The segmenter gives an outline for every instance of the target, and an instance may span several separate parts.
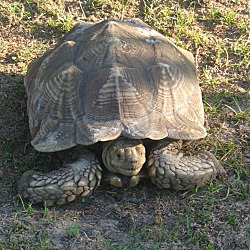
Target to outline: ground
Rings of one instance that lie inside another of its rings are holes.
[[[0,5],[0,162],[0,249],[208,249],[250,249],[250,92],[250,78],[249,71],[250,63],[249,0],[213,0],[189,1],[137,0],[118,1],[88,0],[84,1],[62,0],[25,1],[1,0]],[[215,154],[226,170],[226,174],[203,188],[188,192],[156,189],[150,182],[144,181],[134,188],[120,189],[103,184],[91,196],[60,207],[49,208],[45,206],[26,203],[19,198],[17,191],[17,183],[22,173],[29,169],[48,171],[51,165],[57,167],[57,162],[50,156],[35,152],[30,143],[26,106],[26,95],[23,82],[28,63],[53,47],[60,38],[78,21],[97,21],[110,17],[122,19],[133,17],[138,17],[178,45],[192,52],[195,58],[200,85],[202,89],[205,113],[205,123],[208,133],[206,138],[190,144],[189,150],[206,149]]]

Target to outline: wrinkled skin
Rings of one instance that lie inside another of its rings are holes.
[[[63,152],[65,156],[63,167],[58,170],[48,173],[44,173],[33,171],[28,171],[23,174],[19,183],[19,194],[35,203],[46,202],[48,206],[57,205],[61,205],[74,200],[78,196],[86,196],[91,194],[93,190],[99,186],[101,179],[113,185],[120,187],[132,187],[138,184],[141,178],[149,176],[152,182],[159,188],[171,188],[181,190],[185,190],[192,189],[203,186],[215,179],[217,175],[224,173],[224,170],[216,158],[210,153],[206,151],[202,151],[194,156],[185,156],[179,151],[182,146],[181,141],[166,139],[159,141],[154,141],[155,145],[150,148],[146,162],[146,151],[141,140],[135,140],[122,137],[112,141],[103,143],[103,149],[102,156],[105,169],[103,171],[102,165],[95,154],[84,147],[67,150]],[[145,163],[146,167],[143,167]]]

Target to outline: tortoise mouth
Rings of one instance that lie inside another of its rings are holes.
[[[143,165],[139,164],[130,164],[126,166],[122,165],[115,163],[117,164],[114,164],[106,166],[109,171],[127,176],[134,176],[138,174],[142,168]]]

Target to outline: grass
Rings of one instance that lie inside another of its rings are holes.
[[[0,98],[1,136],[0,177],[2,214],[8,200],[13,204],[14,209],[9,211],[7,218],[0,228],[0,249],[54,249],[56,245],[64,244],[69,248],[75,246],[90,246],[90,250],[98,246],[107,249],[179,249],[185,245],[188,249],[203,249],[209,250],[225,248],[232,249],[250,249],[249,220],[249,188],[250,168],[249,153],[250,98],[249,94],[250,88],[250,33],[249,2],[244,0],[218,1],[182,1],[170,0],[167,5],[163,0],[142,1],[130,0],[125,1],[103,0],[73,1],[69,0],[53,1],[49,0],[3,0],[0,4],[0,73]],[[132,191],[128,190],[123,191],[138,199],[143,199],[140,203],[112,201],[114,191],[101,193],[83,202],[77,201],[68,207],[58,208],[38,207],[32,204],[27,204],[15,198],[16,192],[16,183],[22,172],[31,169],[48,171],[54,163],[52,158],[34,151],[31,147],[26,145],[28,133],[25,90],[23,86],[23,78],[26,72],[28,63],[56,44],[65,33],[69,31],[78,20],[97,21],[109,17],[122,19],[138,17],[169,38],[172,42],[192,52],[194,56],[199,80],[203,93],[204,106],[208,135],[205,139],[192,143],[193,149],[206,148],[215,154],[227,170],[227,174],[205,188],[187,192],[158,191],[147,183]],[[114,231],[110,228],[102,228],[97,222],[103,216],[109,217],[118,221],[121,229]],[[104,210],[112,204],[112,209]]]

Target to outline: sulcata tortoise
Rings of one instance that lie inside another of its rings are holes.
[[[119,187],[136,185],[146,173],[158,188],[171,188],[179,190],[187,190],[202,186],[211,181],[224,172],[223,168],[215,157],[207,151],[200,151],[194,156],[185,156],[179,151],[186,142],[205,137],[204,114],[201,93],[196,76],[196,70],[191,53],[176,46],[162,35],[138,19],[122,20],[108,19],[98,23],[82,23],[75,25],[54,49],[49,51],[29,65],[25,81],[25,85],[28,97],[28,113],[32,144],[37,151],[46,152],[57,152],[63,161],[62,168],[48,173],[28,171],[23,174],[18,185],[20,195],[35,203],[46,202],[48,206],[64,204],[73,200],[78,196],[88,196],[100,183],[101,179]]]

